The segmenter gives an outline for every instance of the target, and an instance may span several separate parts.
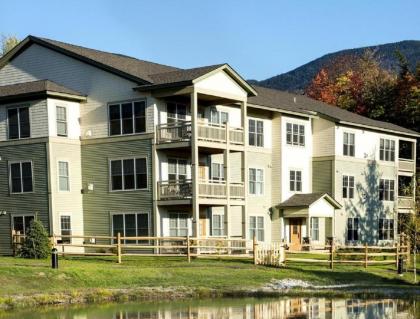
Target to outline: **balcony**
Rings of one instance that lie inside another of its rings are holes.
[[[205,123],[198,123],[197,127],[198,141],[220,143],[225,144],[229,143],[235,145],[244,145],[244,130],[241,128],[232,128],[227,125],[221,125]],[[192,135],[191,122],[177,122],[175,123],[163,124],[157,125],[157,144],[171,143],[187,141],[190,141]]]
[[[192,187],[193,185],[191,180],[186,180],[182,181],[166,181],[158,182],[158,200],[169,200],[192,199]],[[198,190],[200,198],[219,199],[227,199],[227,186],[225,181],[199,181]],[[245,195],[244,187],[244,183],[231,183],[229,186],[230,194],[230,198],[240,200],[244,199]]]

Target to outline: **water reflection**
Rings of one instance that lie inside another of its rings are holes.
[[[55,319],[186,319],[281,319],[285,318],[332,319],[366,319],[381,318],[388,319],[417,318],[415,301],[409,301],[389,299],[379,300],[361,300],[357,299],[351,300],[319,298],[285,298],[283,299],[237,299],[185,302],[179,302],[152,304],[152,303],[112,305],[83,308],[73,308],[50,311],[44,311],[37,313],[18,313],[10,314],[5,317],[0,315],[0,318],[26,318]]]

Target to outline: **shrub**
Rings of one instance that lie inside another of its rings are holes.
[[[51,246],[47,232],[42,224],[39,220],[33,220],[31,223],[22,246],[18,253],[20,257],[34,259],[44,259],[48,257],[50,253]]]

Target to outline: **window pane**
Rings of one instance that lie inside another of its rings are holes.
[[[136,237],[136,215],[134,214],[125,214],[125,236],[130,237]],[[131,240],[130,242],[132,242]]]
[[[147,237],[149,234],[149,221],[148,214],[137,214],[137,224],[138,236],[142,236]]]
[[[112,186],[112,190],[121,190],[122,188],[122,162],[119,160],[115,160],[117,161],[111,161],[111,170]]]
[[[125,134],[132,134],[133,132],[133,114],[132,103],[124,103],[121,108],[122,116],[122,133]]]
[[[30,127],[29,112],[29,108],[27,107],[23,107],[25,108],[19,108],[19,112],[20,130],[20,138],[25,138],[30,137]]]
[[[16,232],[20,232],[20,234],[24,234],[24,217],[22,216],[16,216],[14,217],[13,218],[13,228]]]
[[[14,163],[10,165],[11,175],[11,182],[12,192],[20,192],[22,191],[21,178],[21,168],[20,163]]]
[[[124,223],[123,219],[125,217],[122,215],[113,215],[113,236],[117,236],[118,232],[119,233],[122,235],[120,236],[124,236]]]
[[[135,132],[137,133],[141,133],[146,131],[146,122],[145,109],[146,109],[144,100],[140,102],[136,102],[134,103],[135,117]]]
[[[142,158],[143,159],[136,159],[136,187],[139,189],[147,188],[147,174],[146,159]]]
[[[130,159],[126,160],[123,160],[124,181],[124,189],[133,189],[135,188],[134,173],[134,160]]]
[[[32,166],[31,162],[24,162],[26,163],[22,163],[22,178],[23,188],[23,192],[31,192],[32,190]]]
[[[18,109],[9,109],[8,112],[8,127],[9,139],[14,139],[19,138],[19,132],[18,113]]]
[[[110,105],[109,108],[110,128],[110,135],[117,135],[121,134],[121,124],[120,120],[121,116],[120,115],[120,106],[118,105]]]

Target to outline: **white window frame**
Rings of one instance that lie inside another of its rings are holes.
[[[378,223],[378,240],[389,241],[393,241],[395,237],[395,223],[394,219],[390,218],[379,218]],[[380,235],[382,231],[382,237],[384,238],[380,238]],[[382,221],[382,228],[380,228],[381,224],[381,219]],[[385,225],[387,226],[385,229]],[[391,226],[392,223],[392,228]]]
[[[184,158],[168,157],[167,160],[168,169],[167,170],[168,174],[167,178],[169,182],[169,175],[171,175],[171,174],[176,176],[175,182],[176,181],[182,181],[184,180],[179,178],[181,177],[179,176],[184,176],[184,174],[180,174],[180,167],[182,167],[183,163],[180,163],[180,161],[185,161],[185,177],[184,181],[188,179],[188,160]],[[169,161],[171,160],[176,161],[175,166],[175,172],[173,173],[170,172],[170,165]]]
[[[265,220],[264,216],[252,215],[250,215],[249,218],[249,232],[250,238],[253,238],[255,234],[257,241],[261,241],[261,242],[265,241]],[[252,228],[251,225],[252,225],[251,220],[253,218],[255,218],[255,228]],[[259,220],[262,219],[262,228],[259,227]],[[259,231],[262,231],[262,238],[263,236],[262,240],[259,235]]]
[[[302,170],[298,169],[290,169],[289,172],[289,191],[292,192],[301,193],[303,188],[303,181],[302,183],[303,178],[303,174]],[[300,182],[298,179],[298,174],[296,173],[300,173]],[[294,174],[294,179],[292,179],[292,171]],[[300,185],[300,190],[298,190],[298,185]],[[291,187],[292,185],[293,182],[293,187]]]
[[[264,134],[265,134],[264,120],[260,119],[248,118],[248,145],[251,146],[256,147],[260,147],[264,148],[265,142]],[[250,127],[250,122],[254,122],[254,127],[255,129],[256,130],[251,132]],[[262,125],[262,133],[259,133],[258,130],[258,123],[261,123]],[[258,136],[260,136],[262,137],[261,141],[262,141],[261,145],[258,145]],[[254,137],[254,142],[252,145],[251,142],[250,136],[253,135]]]
[[[248,177],[249,187],[248,191],[249,195],[258,196],[263,196],[265,191],[265,184],[264,186],[265,180],[265,173],[263,168],[253,167],[249,167],[248,172]],[[254,170],[255,172],[254,174],[255,178],[253,181],[251,178],[251,170]],[[255,192],[253,194],[251,191],[251,183],[253,183]],[[258,180],[258,177],[260,177],[260,180]],[[260,188],[257,187],[259,184]]]
[[[311,240],[315,241],[319,241],[320,230],[319,223],[319,217],[311,217],[310,224],[310,228]],[[316,223],[313,222],[316,220]],[[316,227],[313,226],[316,224]],[[313,235],[316,234],[316,236]]]
[[[69,231],[69,235],[71,236],[73,232],[72,227],[72,219],[71,214],[60,214],[60,235],[63,236],[63,231]],[[63,217],[67,217],[69,218],[69,222],[70,228],[68,229],[63,229],[63,223],[62,219]],[[67,238],[61,238],[61,242],[64,243],[68,243],[70,244],[72,240],[72,238],[65,237]]]
[[[392,202],[395,201],[395,188],[396,183],[394,179],[382,178],[380,178],[379,183],[379,200],[382,201],[388,201]],[[381,192],[383,192],[383,197],[381,200]],[[391,185],[393,185],[392,189]]]
[[[221,237],[225,236],[225,217],[224,213],[220,213],[212,212],[211,227],[211,231],[212,237]],[[220,228],[215,228],[215,222],[214,224],[215,216],[220,219]],[[220,234],[215,234],[215,230],[216,231],[220,232]]]
[[[224,181],[225,179],[225,171],[224,164],[222,163],[211,163],[211,180],[214,181]],[[219,167],[217,169],[219,174],[218,175],[214,174],[217,172],[216,171],[214,168],[214,166],[215,166]]]
[[[172,123],[182,122],[186,122],[187,120],[187,116],[190,115],[189,109],[189,105],[185,103],[176,102],[172,101],[167,101],[166,104],[166,115],[167,119],[166,121],[168,125],[170,119],[174,121]],[[184,119],[180,118],[180,114],[181,115],[178,111],[178,107],[181,106],[185,107],[186,112],[185,113],[185,117]],[[169,113],[168,110],[168,104],[175,104],[175,109],[176,109],[175,113]],[[175,115],[175,117],[171,116],[168,115],[171,114]]]
[[[148,133],[147,130],[147,99],[137,99],[133,100],[130,100],[114,102],[111,102],[107,104],[108,119],[108,136],[112,137],[115,136],[127,136],[143,134]],[[123,104],[127,104],[129,103],[133,104],[132,105],[132,117],[133,133],[123,133],[123,125],[122,110],[122,106]],[[136,116],[135,115],[135,108],[134,106],[136,102],[142,102],[144,103],[145,113],[144,120],[145,118],[145,124],[144,131],[142,132],[135,132],[136,128],[135,123]],[[119,105],[120,123],[120,133],[118,134],[111,134],[111,126],[110,111],[110,107],[115,105]]]
[[[149,188],[149,182],[148,161],[148,157],[146,156],[139,156],[135,157],[112,158],[108,160],[109,170],[109,191],[112,192],[120,192],[137,191],[148,190]],[[124,172],[123,161],[126,160],[134,160],[134,180],[135,188],[131,189],[125,189],[124,186]],[[121,161],[122,163],[122,189],[114,190],[112,188],[112,168],[111,166],[113,161]],[[144,188],[137,188],[137,174],[136,159],[145,159],[146,171],[146,187]]]
[[[57,136],[62,137],[68,137],[68,109],[66,106],[60,105],[56,105],[56,130]],[[58,119],[58,110],[59,108],[64,109],[65,118],[64,120]],[[58,131],[59,123],[64,124],[65,124],[65,134],[59,134],[59,129]]]
[[[123,217],[123,231],[122,235],[120,232],[121,237],[125,237],[126,235],[126,220],[125,215],[135,215],[136,234],[136,238],[141,236],[138,236],[138,228],[137,215],[144,214],[142,215],[147,215],[148,225],[148,235],[145,237],[149,237],[151,232],[151,216],[150,212],[146,211],[142,212],[113,212],[110,214],[111,222],[111,236],[114,236],[114,221],[113,219],[115,215],[119,215],[118,216],[122,215]],[[137,244],[148,244],[148,240],[147,242],[143,240],[135,240],[136,245]],[[131,242],[131,240],[123,240],[124,245],[127,241]]]
[[[36,219],[36,215],[33,213],[12,213],[11,216],[11,230],[14,230],[14,226],[15,226],[14,222],[14,218],[17,217],[22,217],[23,219],[24,230],[24,234],[20,234],[22,235],[25,235],[26,233],[27,227],[25,223],[25,217],[33,217],[33,221],[34,220]]]
[[[32,137],[32,122],[31,109],[29,104],[24,104],[26,105],[18,105],[10,106],[6,108],[7,128],[7,140],[15,140],[28,139]],[[27,137],[21,137],[20,113],[20,111],[18,111],[18,138],[10,138],[10,134],[9,117],[8,113],[10,109],[20,109],[22,108],[28,108],[29,122],[29,136]]]
[[[286,122],[286,144],[289,145],[296,146],[305,147],[306,143],[306,131],[305,124],[299,123],[295,123],[288,121],[290,122]],[[295,135],[295,127],[297,127],[297,132]],[[303,133],[302,135],[301,128],[303,128]],[[303,143],[302,144],[301,137],[303,141]],[[295,142],[295,138],[296,136],[296,140]],[[290,126],[290,131],[289,129]]]
[[[66,193],[71,191],[70,178],[70,166],[69,161],[59,159],[57,162],[57,168],[58,186],[58,191],[61,192],[66,192]],[[67,165],[67,176],[64,176],[60,175],[60,163],[66,163]],[[67,178],[67,188],[66,190],[62,190],[60,186],[60,178]]]
[[[343,132],[343,156],[355,157],[355,133],[351,132]],[[351,143],[351,138],[353,139],[353,143]],[[347,137],[347,144],[346,141],[346,135]]]
[[[359,232],[360,226],[360,218],[358,217],[349,217],[347,218],[346,233],[346,241],[351,242],[355,242],[359,241],[359,236],[360,236]],[[351,231],[351,239],[349,239],[349,231]],[[354,237],[355,231],[357,234],[357,239],[355,239],[355,235]],[[356,225],[355,221],[357,218],[357,227],[355,227]],[[350,223],[351,227],[350,229],[349,225]]]
[[[33,169],[34,169],[32,160],[23,160],[19,161],[12,161],[8,162],[9,176],[9,193],[12,194],[27,194],[34,193],[35,191],[35,185],[34,174]],[[32,187],[32,191],[26,192],[23,191],[23,182],[22,167],[22,163],[31,163],[31,167]],[[20,173],[21,191],[19,192],[13,192],[12,187],[12,178],[11,165],[13,164],[17,164],[19,163],[20,165]]]
[[[391,162],[395,162],[396,146],[396,141],[392,139],[388,138],[380,138],[379,155],[379,157],[380,161]],[[386,145],[388,142],[388,148],[387,145]]]
[[[355,191],[355,176],[346,174],[342,176],[342,198],[347,199],[354,199]],[[352,179],[352,184],[351,182]],[[345,193],[346,191],[346,195]]]
[[[210,111],[210,123],[214,125],[224,125],[229,122],[229,112],[225,111],[217,110],[216,108],[212,108]],[[225,114],[226,121],[224,122],[222,122],[222,114]],[[215,115],[215,114],[217,114],[216,118]]]
[[[186,212],[175,212],[172,211],[168,212],[169,226],[169,236],[172,237],[184,237],[186,236],[179,235],[181,230],[185,230],[185,228],[181,228],[180,225],[179,221],[180,219],[180,215],[185,216],[186,222],[187,228],[186,226],[187,234],[188,236],[190,232],[189,225],[190,215]],[[171,215],[177,215],[176,222],[176,228],[172,228],[171,225]],[[174,229],[176,230],[176,235],[171,235],[171,230]]]

